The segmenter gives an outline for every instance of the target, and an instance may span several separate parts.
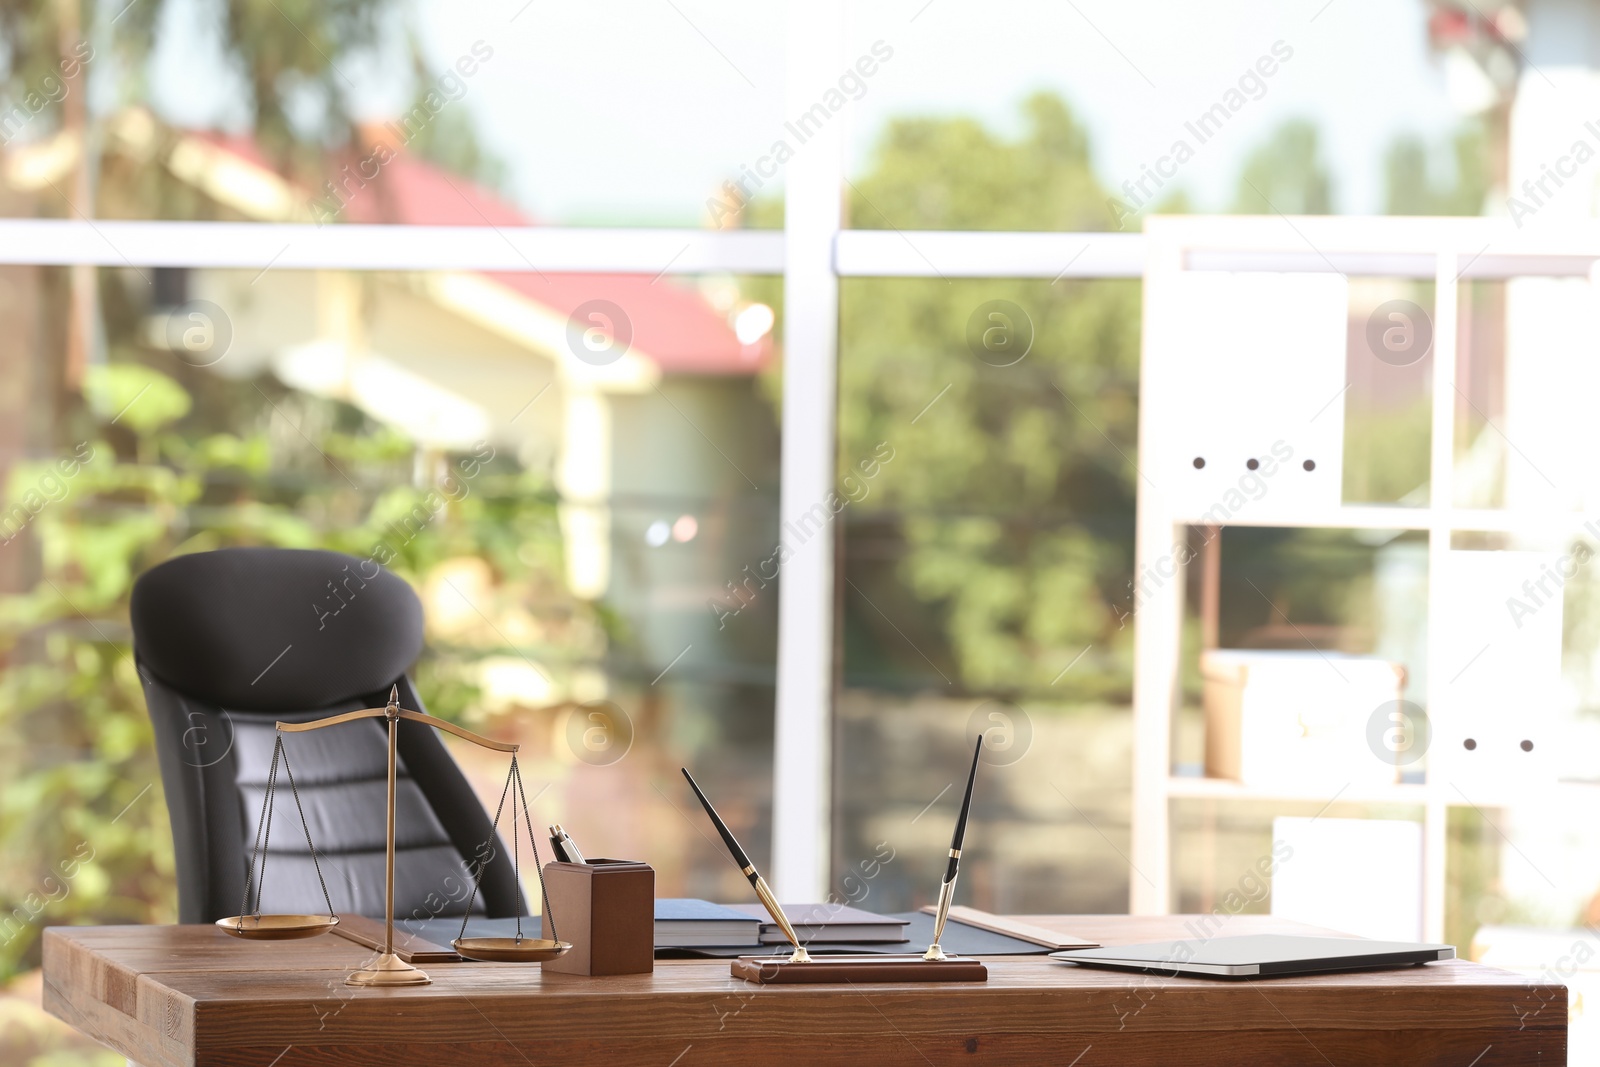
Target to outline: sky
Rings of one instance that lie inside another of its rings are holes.
[[[1427,49],[1423,0],[946,0],[863,0],[849,5],[843,54],[850,63],[880,42],[893,51],[846,109],[848,173],[862,174],[886,122],[904,115],[974,116],[1008,137],[1020,131],[1019,101],[1040,88],[1061,94],[1090,131],[1095,168],[1112,189],[1164,155],[1196,115],[1218,101],[1264,57],[1282,53],[1225,129],[1196,150],[1176,179],[1200,211],[1229,207],[1245,156],[1287,118],[1308,117],[1319,127],[1339,212],[1381,212],[1383,155],[1397,133],[1414,132],[1441,146],[1462,121],[1447,95],[1440,65]],[[785,114],[785,5],[774,0],[628,0],[580,5],[522,1],[400,0],[392,47],[409,19],[433,68],[441,73],[474,48],[491,50],[453,106],[469,110],[486,144],[508,164],[508,192],[537,218],[554,224],[701,225],[715,189],[765,152],[791,115]],[[156,107],[174,122],[198,126],[238,124],[237,83],[215,57],[214,37],[198,0],[181,0],[164,23],[151,80]],[[394,46],[386,56],[340,58],[339,66],[363,112],[376,119],[394,114],[406,97],[403,54]]]

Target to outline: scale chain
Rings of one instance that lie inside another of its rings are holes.
[[[265,830],[266,844],[270,845],[270,826],[276,779],[280,756],[283,752],[282,737],[280,732],[276,739],[267,785],[264,795],[261,815],[258,819],[257,833],[248,870],[240,912],[241,920],[245,914],[253,914],[259,919],[266,858],[266,854],[263,850],[263,830]],[[254,911],[249,906],[251,883],[255,882],[256,900]],[[260,861],[260,870],[255,869],[258,857]]]
[[[519,839],[517,835],[517,828],[516,805],[513,801],[511,834],[513,841],[513,863],[514,883],[520,896],[522,890],[520,878],[520,858]],[[521,912],[524,908],[519,907],[516,919],[516,942],[519,946],[523,938],[521,918]],[[520,769],[514,753],[511,759],[511,768],[509,778],[520,781]]]
[[[275,744],[255,840],[248,869],[241,915],[252,914],[259,920],[265,880],[265,869],[270,852],[271,823],[275,809],[276,784],[280,762],[289,781],[307,844],[331,918],[336,916],[304,811],[280,731]],[[255,907],[251,911],[249,904],[252,882],[255,889]]]
[[[291,786],[291,790],[302,825],[308,847],[331,918],[336,918],[336,916],[317,855],[317,849],[312,839],[302,803],[299,797],[286,749],[283,748],[283,767]],[[280,733],[278,744],[282,748],[282,738]],[[257,902],[259,907],[260,893],[258,888]]]
[[[524,815],[524,822],[527,829],[534,854],[536,869],[540,884],[543,909],[542,925],[548,925],[547,935],[549,940],[558,941],[554,918],[549,902],[538,851],[537,839],[533,831],[533,826],[519,767],[513,756],[513,764],[519,797],[521,798]]]
[[[465,937],[467,925],[488,861],[488,857],[480,857],[477,864],[477,869],[473,879],[473,888],[464,912],[461,930],[458,939]],[[494,819],[491,824],[491,831],[487,843],[492,854],[499,819],[503,812],[504,805],[512,783],[512,777],[509,772],[497,809]],[[516,758],[513,754],[513,765]]]
[[[540,884],[543,907],[542,923],[548,923],[548,940],[559,940],[549,902],[530,811],[517,758],[513,753],[507,778],[491,827],[490,842],[494,839],[513,781],[515,781],[525,824],[533,850],[536,869]],[[486,859],[479,862],[458,938],[464,938],[471,913],[487,863]],[[513,872],[515,885],[520,893],[520,839],[517,832],[517,803],[514,799],[512,809]],[[520,911],[516,917],[516,939],[519,944],[524,939]]]

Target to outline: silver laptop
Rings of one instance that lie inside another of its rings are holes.
[[[1080,965],[1181,976],[1244,978],[1380,969],[1455,959],[1455,949],[1447,945],[1376,941],[1363,939],[1274,935],[1251,935],[1184,940],[1052,952],[1049,958]]]

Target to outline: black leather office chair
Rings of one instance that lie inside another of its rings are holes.
[[[387,702],[391,685],[398,684],[401,706],[426,711],[404,673],[422,649],[422,607],[407,583],[371,562],[329,551],[241,547],[177,557],[151,569],[136,581],[130,602],[134,642],[171,817],[182,923],[208,922],[239,913],[279,720],[302,721]],[[473,912],[499,918],[526,911],[509,856],[464,776],[430,727],[401,721],[398,734],[396,920],[462,914],[471,889],[469,864],[482,855],[488,861]],[[387,750],[385,723],[365,720],[308,733],[284,735],[286,751],[335,911],[381,917],[384,911]],[[327,910],[286,779],[280,771],[262,912],[315,914]]]

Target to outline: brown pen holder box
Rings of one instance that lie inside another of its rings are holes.
[[[561,940],[572,942],[573,950],[542,965],[546,971],[593,976],[650,973],[653,969],[654,947],[654,869],[645,862],[611,859],[594,859],[585,864],[552,862],[544,866],[544,880],[549,910]]]

